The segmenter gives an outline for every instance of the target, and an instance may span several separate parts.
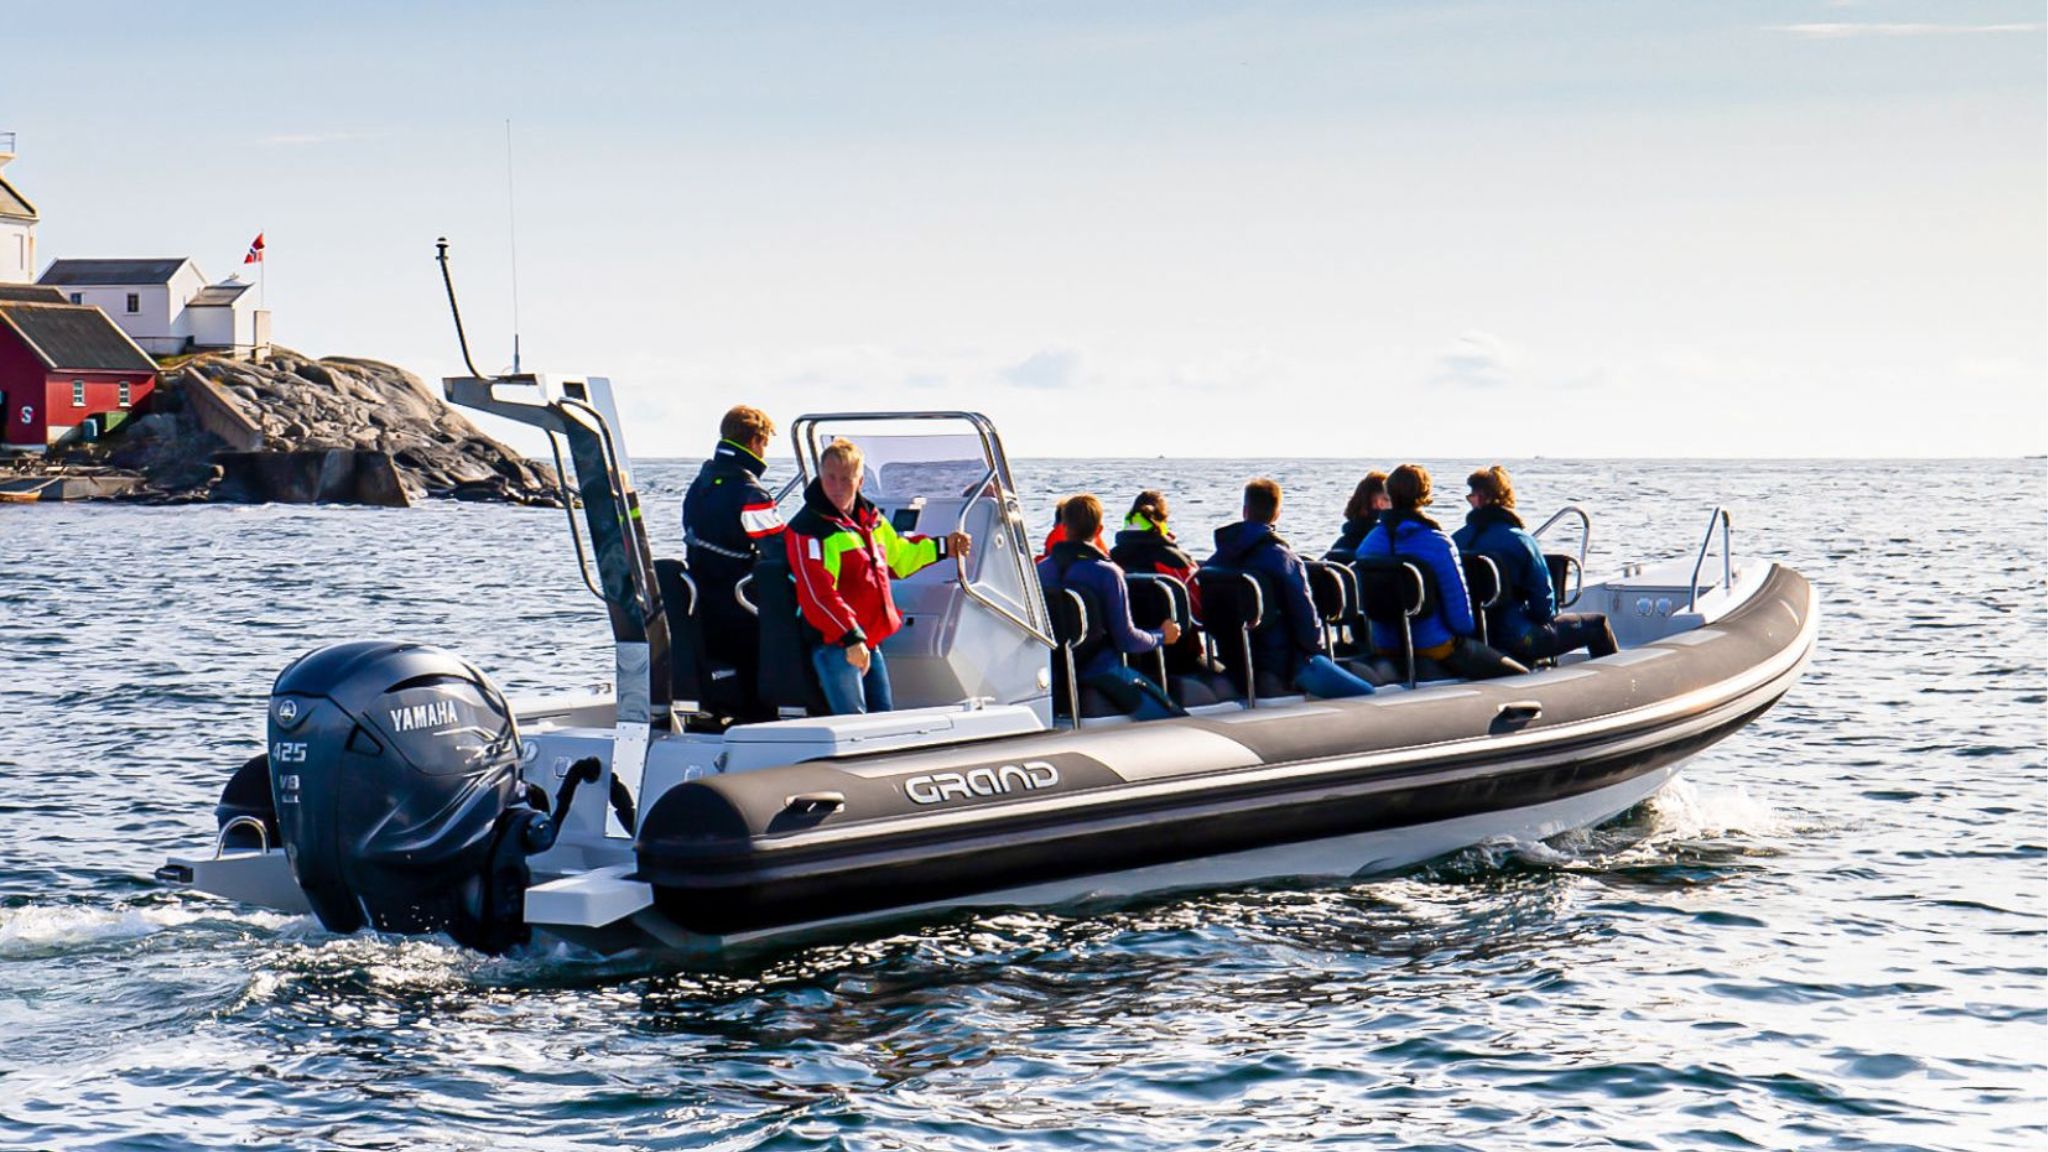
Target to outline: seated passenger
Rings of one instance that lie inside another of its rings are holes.
[[[1452,538],[1420,510],[1431,502],[1431,480],[1425,468],[1415,464],[1405,464],[1395,469],[1386,482],[1391,504],[1356,552],[1358,561],[1391,556],[1416,563],[1432,573],[1439,592],[1434,612],[1412,621],[1412,638],[1417,658],[1435,661],[1453,676],[1478,679],[1523,673],[1528,669],[1477,640],[1468,589]],[[1371,625],[1371,644],[1378,655],[1395,660],[1401,657],[1401,636],[1396,626],[1374,621]]]
[[[1355,557],[1358,548],[1377,521],[1381,512],[1390,506],[1386,491],[1386,473],[1375,470],[1367,473],[1356,487],[1344,510],[1345,522],[1339,537],[1321,559],[1347,564]]]
[[[1102,619],[1089,618],[1087,634],[1076,649],[1077,673],[1082,686],[1096,689],[1120,710],[1140,720],[1186,715],[1153,681],[1118,660],[1118,653],[1135,656],[1178,641],[1182,635],[1176,623],[1168,618],[1157,632],[1136,629],[1130,615],[1123,571],[1092,544],[1082,542],[1100,537],[1102,505],[1093,494],[1080,494],[1061,502],[1061,516],[1066,538],[1053,545],[1049,554],[1037,567],[1041,584],[1048,593],[1068,588],[1090,595]]]
[[[1055,504],[1053,526],[1049,531],[1041,551],[1034,562],[1045,560],[1051,553],[1055,545],[1068,538],[1062,517],[1066,500],[1062,500]],[[1091,541],[1096,549],[1106,554],[1108,550],[1098,529]]]
[[[1515,497],[1509,472],[1498,465],[1472,473],[1468,478],[1470,513],[1453,538],[1460,551],[1489,555],[1499,565],[1506,594],[1497,612],[1498,626],[1491,634],[1499,648],[1524,663],[1557,656],[1584,646],[1594,658],[1613,654],[1619,649],[1604,613],[1558,613],[1549,571],[1538,541],[1525,528],[1515,510]]]
[[[1280,512],[1282,493],[1278,482],[1261,477],[1246,484],[1243,497],[1243,520],[1215,530],[1216,552],[1203,566],[1266,574],[1279,589],[1278,603],[1267,606],[1265,624],[1253,634],[1253,658],[1259,668],[1277,675],[1298,690],[1320,697],[1338,698],[1373,694],[1373,685],[1343,669],[1322,652],[1318,615],[1310,593],[1304,563],[1274,530]]]
[[[1180,580],[1187,587],[1190,611],[1198,621],[1201,616],[1199,590],[1194,580],[1196,561],[1180,547],[1168,524],[1168,500],[1157,490],[1145,490],[1136,497],[1108,556],[1127,573],[1161,574]],[[1189,632],[1178,643],[1170,643],[1170,664],[1176,673],[1207,668],[1199,636]]]
[[[945,557],[968,554],[970,538],[959,531],[941,539],[899,534],[873,504],[859,494],[864,478],[862,451],[853,443],[838,438],[821,452],[818,478],[805,489],[803,509],[788,523],[785,539],[802,615],[823,641],[810,654],[824,695],[833,714],[890,711],[894,705],[881,645],[903,623],[890,591],[891,574],[902,579]]]

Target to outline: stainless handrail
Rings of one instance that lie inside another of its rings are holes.
[[[1022,630],[1028,635],[1050,649],[1057,649],[1060,645],[1051,636],[1000,603],[978,590],[969,578],[965,554],[956,552],[953,557],[955,561],[957,582],[965,595]],[[994,500],[989,491],[996,478],[996,468],[992,464],[975,487],[976,494],[962,505],[955,532],[966,534],[969,515],[974,507],[984,499]]]
[[[737,581],[733,588],[733,595],[739,606],[750,615],[759,617],[759,607],[746,596],[746,589],[754,582],[755,574],[750,572]]]
[[[1548,519],[1530,534],[1539,539],[1546,531],[1568,515],[1574,515],[1581,521],[1582,533],[1577,559],[1583,569],[1590,543],[1590,517],[1579,505],[1566,505]]]
[[[610,603],[591,573],[576,514],[576,499],[569,484],[567,469],[556,432],[551,429],[544,429],[555,461],[557,487],[569,524],[580,576],[588,589],[603,602]]]
[[[1689,581],[1691,592],[1687,612],[1696,612],[1699,589],[1698,577],[1707,557],[1717,525],[1721,530],[1723,563],[1724,567],[1722,589],[1726,591],[1732,589],[1732,557],[1730,543],[1732,520],[1725,507],[1717,506],[1710,515],[1710,521],[1697,554],[1695,564]]]
[[[608,423],[601,412],[591,405],[575,398],[564,397],[556,402],[566,409],[578,410],[588,415],[594,423],[605,458],[606,484],[613,498],[614,516],[619,525],[629,564],[633,570],[637,607],[642,611],[643,622],[654,614],[656,598],[652,575],[644,566],[642,549],[638,545],[636,526],[632,522],[635,510],[628,508],[627,494],[621,471],[621,458],[616,448]]]
[[[227,835],[239,827],[253,827],[258,834],[260,851],[266,854],[270,851],[267,830],[262,820],[256,816],[243,814],[232,818],[223,825],[217,837],[214,856],[216,860],[221,859],[225,852]]]

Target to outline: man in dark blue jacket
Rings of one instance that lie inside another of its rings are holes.
[[[765,412],[744,405],[728,410],[721,423],[719,443],[690,486],[684,500],[682,515],[687,564],[697,588],[705,651],[711,662],[735,668],[743,715],[773,714],[758,708],[759,627],[756,618],[739,605],[734,587],[752,572],[762,544],[784,531],[773,497],[759,481],[766,468],[764,456],[776,428]]]
[[[1262,478],[1249,482],[1244,489],[1243,520],[1215,530],[1216,551],[1203,567],[1244,571],[1269,576],[1268,585],[1279,589],[1278,605],[1267,605],[1265,623],[1254,635],[1254,663],[1301,691],[1320,697],[1332,698],[1371,695],[1374,686],[1340,667],[1323,653],[1318,616],[1308,587],[1306,566],[1274,529],[1281,507],[1281,488],[1274,480]]]
[[[1060,515],[1064,536],[1036,566],[1043,588],[1049,595],[1063,589],[1075,589],[1092,603],[1087,633],[1076,650],[1078,676],[1082,685],[1097,690],[1124,712],[1140,720],[1186,715],[1156,683],[1124,664],[1117,654],[1138,655],[1178,642],[1180,630],[1172,618],[1163,622],[1160,631],[1138,630],[1130,616],[1124,573],[1092,543],[1100,532],[1103,510],[1098,497],[1081,493],[1062,502]]]

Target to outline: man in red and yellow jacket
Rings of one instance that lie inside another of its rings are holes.
[[[803,509],[790,521],[785,538],[802,614],[823,640],[811,655],[825,697],[834,714],[890,711],[894,704],[881,645],[903,622],[890,593],[890,576],[904,578],[945,557],[967,554],[971,542],[965,533],[955,532],[943,538],[899,534],[874,505],[859,494],[864,477],[863,456],[856,445],[839,438],[820,454],[820,475],[805,491]]]

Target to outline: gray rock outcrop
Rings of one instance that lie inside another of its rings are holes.
[[[556,490],[552,469],[529,462],[476,428],[413,375],[392,365],[351,357],[312,358],[275,348],[262,363],[204,355],[165,371],[148,414],[98,448],[106,463],[143,472],[154,498],[263,502],[340,502],[404,505],[426,496],[553,504]]]

